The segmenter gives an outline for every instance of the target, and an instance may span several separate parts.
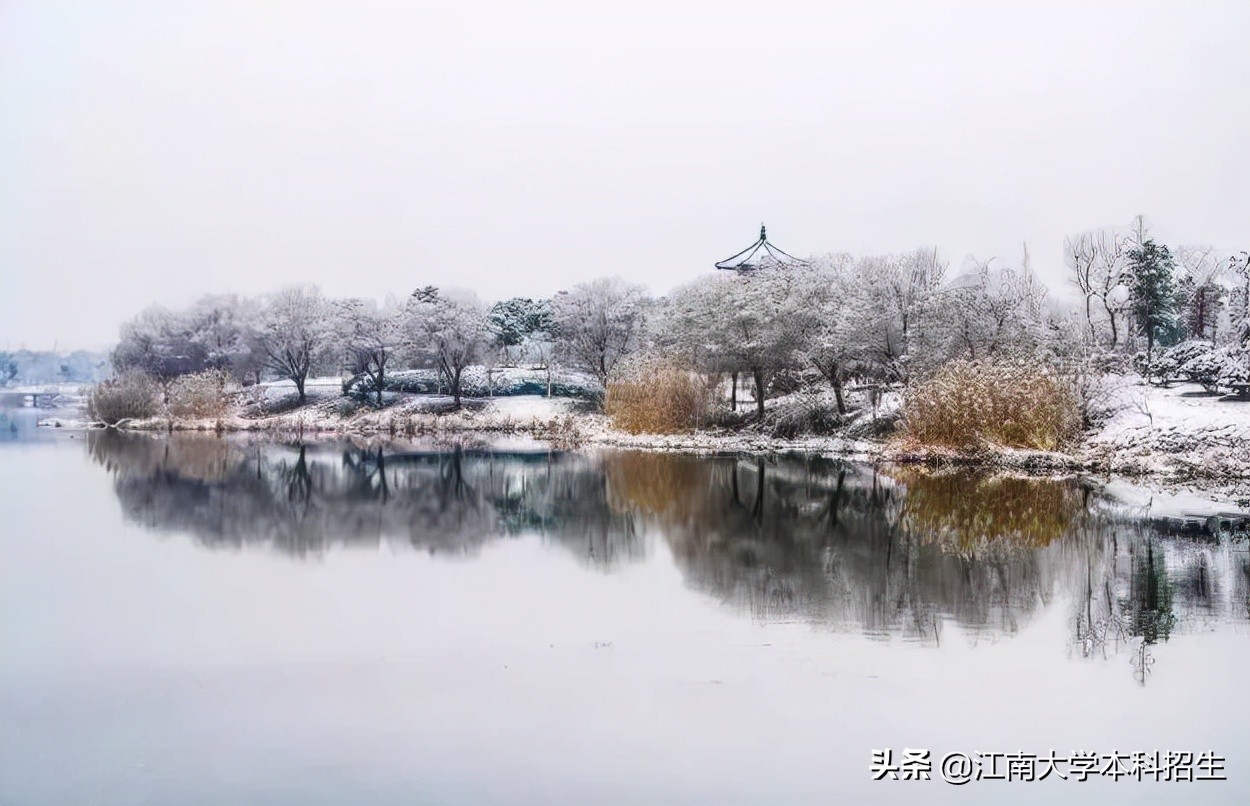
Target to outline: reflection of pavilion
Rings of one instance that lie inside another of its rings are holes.
[[[765,226],[761,224],[759,237],[752,245],[732,256],[715,264],[716,269],[749,272],[765,268],[806,265],[806,261],[797,258],[785,252],[768,241]]]

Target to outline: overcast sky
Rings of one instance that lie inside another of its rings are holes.
[[[300,281],[318,282],[332,295],[385,296],[429,283],[470,287],[489,300],[515,295],[539,296],[600,275],[617,274],[663,292],[749,244],[765,221],[772,241],[793,254],[900,251],[933,244],[957,267],[966,252],[1016,261],[1026,239],[1037,271],[1052,285],[1063,284],[1061,246],[1064,234],[1146,215],[1156,237],[1169,242],[1250,248],[1250,3],[743,3],[610,2],[546,3],[194,2],[7,2],[0,4],[0,348],[104,347],[116,337],[118,323],[152,302],[178,306],[205,292],[262,292]]]

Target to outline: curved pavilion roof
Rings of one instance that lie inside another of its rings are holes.
[[[751,271],[771,266],[792,266],[807,265],[805,261],[788,254],[768,241],[765,226],[761,223],[760,236],[756,242],[738,253],[715,264],[716,269],[740,271]]]

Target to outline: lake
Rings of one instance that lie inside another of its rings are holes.
[[[0,562],[0,804],[857,803],[1250,802],[1250,752],[1246,676],[1250,663],[1250,560],[1245,519],[1233,508],[1155,496],[1122,482],[1014,478],[849,464],[811,457],[703,457],[615,451],[549,452],[533,445],[457,448],[300,444],[37,429],[24,420],[0,439],[0,486],[5,492]],[[1134,773],[1036,781],[993,780],[1015,757],[1099,755],[1194,752],[1170,758],[1172,773],[1227,780],[1138,781]],[[943,781],[939,763],[955,752],[976,760],[985,777],[958,786]],[[929,750],[932,780],[892,780],[906,750]]]

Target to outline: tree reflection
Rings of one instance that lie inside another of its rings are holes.
[[[944,625],[953,624],[973,640],[1017,632],[1040,610],[1059,599],[1072,608],[1072,647],[1081,656],[1106,656],[1131,648],[1141,681],[1149,672],[1151,648],[1188,623],[1250,616],[1250,565],[1244,544],[1225,540],[1226,522],[1167,523],[1127,510],[1093,486],[1077,481],[871,467],[812,457],[712,457],[634,452],[570,453],[394,449],[348,445],[252,444],[214,438],[157,438],[106,431],[89,434],[90,455],[112,474],[125,516],[154,530],[185,532],[208,547],[265,545],[298,557],[314,556],[336,547],[402,542],[431,553],[473,554],[492,541],[533,533],[597,568],[642,559],[649,539],[667,547],[689,586],[762,620],[799,620],[880,637],[941,644]]]
[[[469,452],[464,450],[395,452],[354,446],[253,444],[192,436],[160,438],[101,430],[87,435],[91,456],[114,475],[114,488],[128,519],[154,529],[187,533],[208,547],[263,545],[300,557],[319,554],[337,546],[375,546],[384,541],[403,541],[432,553],[471,554],[499,536],[535,531],[592,564],[606,566],[643,556],[642,535],[635,529],[633,516],[608,504],[602,470],[586,457],[570,454]]]
[[[1190,618],[1246,618],[1248,556],[1243,545],[1221,540],[1208,526],[1145,519],[1076,479],[1042,479],[891,468],[887,472],[815,458],[791,457],[772,461],[625,453],[611,456],[605,465],[617,505],[632,508],[667,541],[689,584],[761,619],[798,619],[877,635],[940,643],[942,625],[949,620],[973,637],[1015,633],[1039,609],[1060,598],[1074,609],[1072,644],[1085,656],[1131,650],[1138,679],[1144,682],[1152,662],[1151,645],[1167,640],[1182,618],[1177,603]]]

